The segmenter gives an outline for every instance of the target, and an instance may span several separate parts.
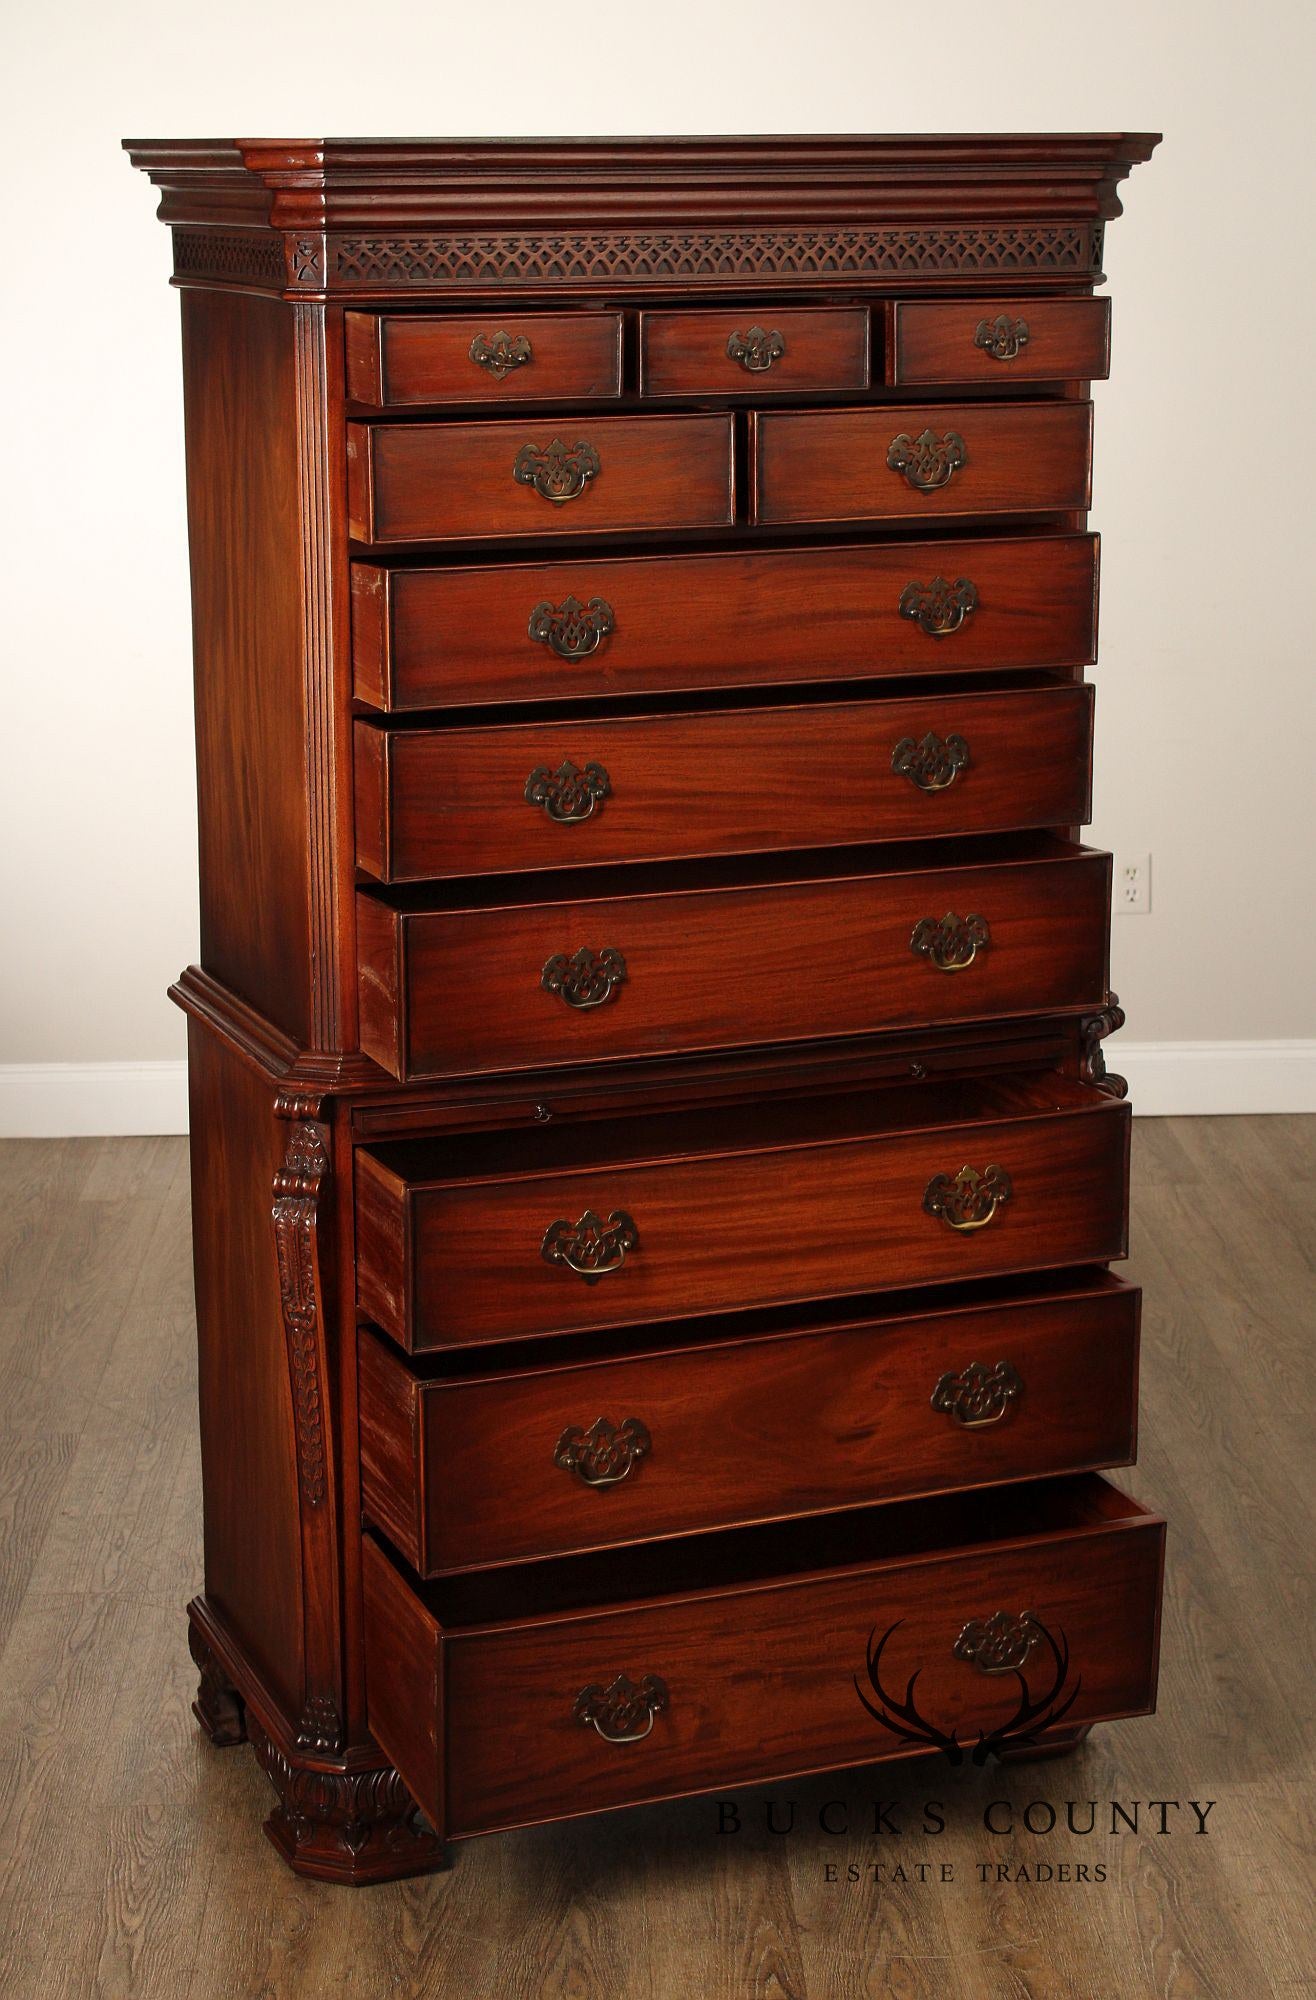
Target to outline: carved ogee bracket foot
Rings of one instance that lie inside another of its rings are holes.
[[[389,1765],[363,1770],[320,1771],[290,1758],[253,1722],[250,1732],[254,1750],[279,1799],[265,1826],[266,1834],[296,1874],[357,1887],[437,1871],[451,1865],[447,1848],[423,1817],[397,1771]]]
[[[211,1743],[218,1748],[238,1746],[248,1740],[245,1704],[222,1666],[194,1624],[188,1620],[189,1650],[199,1673],[198,1687],[192,1710]]]

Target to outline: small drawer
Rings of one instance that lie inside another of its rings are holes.
[[[347,394],[353,403],[383,409],[457,403],[612,398],[621,393],[622,320],[620,314],[553,313],[521,314],[496,311],[482,316],[428,317],[349,312],[345,316]]]
[[[361,720],[355,726],[357,864],[381,883],[875,842],[1083,824],[1089,815],[1092,689],[1060,683],[1040,689],[668,715],[445,729],[405,728]]]
[[[483,908],[478,886],[357,893],[362,1048],[400,1080],[508,1071],[1051,1012],[1090,1012],[1103,1006],[1107,983],[1110,857],[1060,840],[1023,837],[945,850],[945,866],[898,847],[876,864],[805,856],[792,860],[788,879],[747,880],[755,864],[706,864],[694,887],[658,887],[629,870],[567,898],[527,885],[520,900]]]
[[[1031,300],[997,299],[944,302],[894,302],[887,304],[886,381],[891,386],[970,383],[993,386],[1013,381],[1104,380],[1109,374],[1110,302],[1106,299]]]
[[[604,1328],[1105,1261],[1125,1254],[1129,1107],[1095,1089],[1056,1075],[922,1085],[623,1121],[371,1146],[355,1155],[359,1306],[361,1314],[409,1351]]]
[[[860,308],[779,309],[747,306],[706,311],[641,313],[640,320],[641,392],[646,395],[772,395],[864,389],[869,383],[869,335],[867,310]]]
[[[864,1511],[820,1528],[810,1521],[705,1537],[682,1545],[679,1564],[664,1544],[415,1587],[370,1537],[363,1544],[368,1726],[441,1835],[455,1837],[699,1791],[735,1787],[993,1738],[1002,1749],[1024,1733],[1152,1712],[1156,1698],[1165,1522],[1093,1474],[990,1493]]]
[[[1091,405],[1085,401],[872,407],[842,411],[750,413],[753,517],[760,524],[814,521],[900,521],[944,517],[1085,510],[1090,502]]]
[[[812,549],[571,560],[547,564],[401,569],[358,563],[352,571],[354,690],[361,701],[394,712],[453,706],[992,669],[1081,666],[1094,659],[1098,544],[1091,535],[1058,534],[994,539],[846,545]]]
[[[744,1336],[481,1376],[422,1378],[390,1342],[363,1329],[359,1340],[363,1510],[423,1576],[947,1491],[1131,1463],[1135,1454],[1139,1292],[1104,1272],[949,1308],[904,1308],[845,1320],[820,1312]]]
[[[617,417],[574,416],[549,420],[348,425],[349,530],[356,539],[381,545],[438,539],[478,540],[516,536],[552,537],[728,525],[733,517],[732,415],[711,413]]]

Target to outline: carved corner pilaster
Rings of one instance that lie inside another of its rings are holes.
[[[315,1121],[317,1099],[279,1098],[275,1111],[292,1121],[283,1163],[274,1175],[272,1217],[288,1365],[299,1496],[303,1606],[304,1696],[297,1737],[299,1747],[323,1753],[336,1751],[343,1743],[340,1617],[331,1387],[321,1248],[331,1173],[328,1129]]]
[[[389,1765],[363,1770],[324,1771],[289,1758],[254,1722],[251,1726],[252,1746],[279,1799],[265,1827],[268,1836],[297,1874],[359,1886],[434,1871],[450,1865],[446,1846],[424,1819],[397,1771]]]
[[[199,1673],[197,1694],[192,1706],[193,1712],[211,1743],[218,1748],[233,1747],[249,1740],[245,1704],[222,1666],[190,1618],[188,1628],[190,1653]]]
[[[1106,1038],[1124,1026],[1126,1017],[1118,1002],[1118,996],[1112,993],[1107,996],[1107,1006],[1099,1013],[1085,1017],[1080,1024],[1080,1075],[1082,1079],[1117,1099],[1124,1100],[1128,1094],[1128,1084],[1124,1077],[1107,1071],[1102,1044]]]

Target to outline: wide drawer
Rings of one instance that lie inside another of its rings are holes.
[[[723,1790],[784,1777],[993,1738],[1003,1748],[1022,1733],[1152,1712],[1156,1699],[1164,1522],[1092,1474],[992,1494],[871,1510],[828,1525],[791,1524],[433,1584],[415,1588],[371,1539],[364,1544],[366,1667],[369,1728],[441,1834],[459,1836],[717,1787]],[[894,1705],[913,1701],[915,1714],[902,1722]]]
[[[891,386],[970,383],[996,385],[1013,381],[1105,379],[1109,372],[1110,305],[1107,299],[1029,300],[999,298],[987,300],[892,302],[886,306],[886,381]]]
[[[779,879],[783,862],[691,863],[680,889],[640,870],[591,877],[578,890],[554,878],[517,887],[520,900],[482,908],[479,885],[438,884],[419,890],[357,892],[361,1045],[399,1079],[461,1075],[1041,1013],[1100,1009],[1107,986],[1110,856],[1051,838],[1023,836],[941,849],[947,864],[930,868],[923,852],[897,847],[882,859],[792,856],[789,879]]]
[[[1128,1109],[1099,1090],[1053,1074],[1022,1080],[983,1079],[663,1116],[434,1141],[401,1141],[356,1152],[357,1302],[362,1314],[408,1350],[463,1346],[533,1334],[562,1333],[1110,1260],[1125,1255]]]
[[[507,421],[348,425],[349,531],[356,539],[381,545],[442,538],[472,541],[516,536],[553,537],[729,525],[733,517],[732,416],[728,413]]]
[[[1089,815],[1092,689],[1070,684],[990,694],[930,694],[914,700],[853,701],[663,716],[441,729],[394,728],[360,720],[355,727],[356,838],[358,866],[383,882],[909,839],[1083,824]]]
[[[865,308],[779,309],[747,306],[703,311],[670,312],[652,311],[640,314],[640,384],[643,395],[765,395],[864,389],[869,381],[869,328]]]
[[[451,706],[1008,668],[1079,666],[1094,659],[1098,543],[1088,534],[662,557],[580,558],[548,564],[394,570],[360,563],[353,567],[353,651],[357,697],[377,707],[400,711]]]
[[[949,1307],[913,1301],[862,1317],[772,1315],[764,1331],[725,1338],[476,1376],[420,1377],[388,1340],[361,1331],[359,1392],[363,1509],[422,1576],[1047,1475],[1131,1463],[1135,1454],[1139,1292],[1102,1271]]]
[[[475,402],[610,398],[621,392],[622,319],[620,314],[563,313],[521,314],[500,311],[482,316],[424,317],[351,312],[345,315],[347,392],[353,403],[384,408]]]
[[[1085,402],[886,405],[851,410],[753,413],[750,418],[752,518],[759,523],[924,520],[936,517],[1085,510],[1090,502],[1091,405]]]

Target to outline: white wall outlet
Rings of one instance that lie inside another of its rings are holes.
[[[1149,853],[1116,857],[1114,891],[1114,908],[1117,914],[1147,914],[1151,907],[1151,857]]]

